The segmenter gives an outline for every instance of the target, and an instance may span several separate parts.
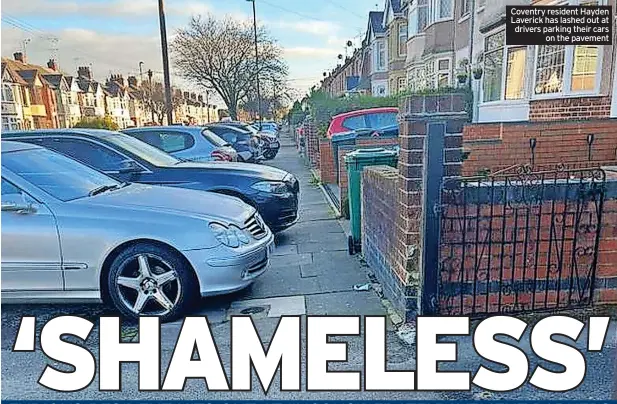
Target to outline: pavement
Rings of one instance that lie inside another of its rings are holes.
[[[203,299],[191,315],[207,315],[226,373],[230,374],[230,353],[229,316],[250,313],[266,347],[271,339],[281,315],[386,315],[380,299],[373,290],[355,292],[354,285],[367,283],[369,270],[359,259],[348,255],[345,231],[299,156],[290,138],[282,137],[282,150],[270,164],[294,173],[301,181],[300,220],[295,226],[277,235],[275,251],[270,269],[249,289],[230,296]],[[100,315],[116,315],[111,309],[98,305],[2,305],[1,399],[44,399],[87,400],[154,399],[195,400],[260,399],[351,400],[355,399],[380,400],[413,400],[498,398],[525,399],[609,399],[614,377],[612,364],[616,349],[615,326],[608,339],[611,349],[601,353],[586,353],[589,374],[579,389],[566,395],[545,393],[527,387],[506,395],[492,395],[476,390],[460,393],[408,392],[335,392],[331,393],[281,392],[277,373],[267,397],[253,375],[253,392],[209,392],[202,380],[188,380],[183,392],[138,392],[138,367],[134,364],[122,365],[122,392],[98,392],[98,376],[88,388],[74,393],[61,393],[48,390],[36,382],[49,361],[38,347],[35,352],[10,352],[21,316],[36,316],[38,328],[48,320],[59,315],[76,315],[96,321]],[[400,341],[392,324],[387,325],[387,370],[415,370],[415,348]],[[332,340],[348,342],[350,352],[348,362],[329,364],[330,370],[362,371],[364,354],[364,338],[360,337],[337,337]],[[180,321],[163,325],[161,329],[162,370],[164,374],[172,354],[181,325]],[[443,365],[446,370],[458,369],[476,372],[480,361],[473,351],[471,340],[458,339],[467,350],[462,352],[456,365]],[[98,357],[98,331],[96,327],[84,345]],[[137,337],[135,324],[123,324],[123,340],[131,341]],[[302,370],[304,376],[306,367],[303,343]],[[302,335],[306,331],[302,321]],[[302,376],[302,391],[305,384]]]

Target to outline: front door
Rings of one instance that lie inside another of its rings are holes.
[[[2,248],[1,252],[2,270],[1,286],[2,292],[49,291],[62,291],[64,285],[59,238],[55,219],[52,213],[44,204],[38,203],[17,187],[3,178],[1,186],[2,200]]]

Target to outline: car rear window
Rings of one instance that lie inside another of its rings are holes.
[[[206,129],[205,128],[202,132],[202,136],[211,143],[215,146],[220,147],[222,147],[228,145],[228,142],[223,139],[212,132]]]
[[[377,113],[367,114],[366,116],[370,129],[378,129],[392,126],[397,124],[397,113],[392,112],[390,113]]]
[[[349,117],[345,119],[344,120],[342,124],[345,128],[352,130],[364,128],[368,127],[367,126],[365,118],[365,115],[358,115],[360,116],[355,116]]]

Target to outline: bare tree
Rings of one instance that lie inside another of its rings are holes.
[[[163,125],[167,112],[164,89],[163,84],[159,82],[152,83],[152,89],[147,82],[143,82],[141,91],[144,93],[144,101],[150,110],[154,113],[156,121],[159,125]],[[176,107],[183,101],[176,96],[176,91],[172,91],[172,108]]]
[[[237,109],[240,102],[254,96],[257,74],[262,79],[275,78],[280,82],[285,82],[288,71],[288,67],[282,58],[282,50],[263,27],[258,27],[258,65],[255,64],[255,55],[253,26],[250,21],[241,22],[230,17],[219,19],[209,15],[203,17],[193,17],[186,28],[178,30],[173,42],[173,55],[175,64],[180,75],[190,82],[208,89],[214,89],[226,104],[232,118],[237,120]]]

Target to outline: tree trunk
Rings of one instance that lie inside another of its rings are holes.
[[[228,110],[230,116],[232,120],[236,121],[238,120],[237,109],[237,105],[233,104],[234,105],[229,105]],[[232,104],[231,102],[230,104]]]

